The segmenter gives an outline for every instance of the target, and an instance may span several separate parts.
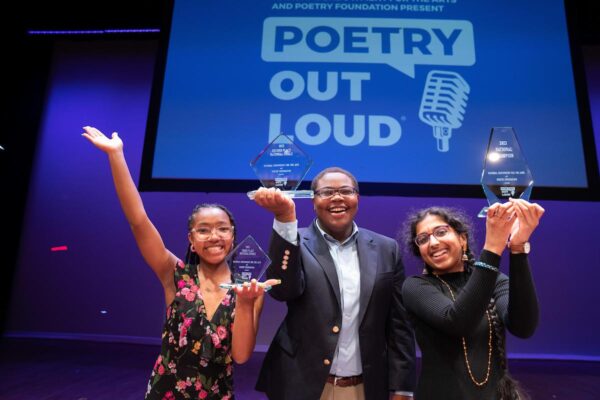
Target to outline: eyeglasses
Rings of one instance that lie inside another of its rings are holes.
[[[223,239],[229,239],[233,236],[234,228],[233,226],[219,226],[217,227],[201,227],[189,230],[194,236],[197,240],[204,241],[209,240],[212,236],[214,232],[218,238]]]
[[[324,188],[317,190],[315,190],[315,194],[324,199],[330,198],[336,195],[336,193],[344,197],[352,197],[358,194],[358,190],[352,187],[341,187],[337,188]]]
[[[440,239],[444,237],[451,231],[451,227],[447,225],[440,225],[433,229],[432,233],[422,233],[416,236],[414,240],[417,246],[421,247],[429,243],[432,234],[436,239]]]

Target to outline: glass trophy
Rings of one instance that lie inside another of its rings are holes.
[[[482,186],[489,205],[481,210],[478,216],[485,219],[489,206],[497,202],[502,203],[508,201],[509,198],[521,198],[528,201],[533,187],[533,179],[515,132],[512,127],[494,127],[491,131],[481,179]]]
[[[249,235],[242,242],[238,244],[228,256],[227,261],[233,274],[233,284],[226,283],[220,284],[220,287],[228,289],[236,285],[240,285],[253,279],[260,280],[267,268],[271,263],[270,258],[261,248],[254,238]]]
[[[297,190],[312,164],[310,157],[303,151],[286,135],[280,134],[260,152],[250,164],[263,186],[269,188],[273,187],[278,188],[291,198],[313,198],[314,194],[312,190]],[[252,191],[247,193],[250,199],[253,199],[256,191]]]

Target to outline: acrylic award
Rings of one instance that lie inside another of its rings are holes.
[[[252,160],[250,164],[263,187],[271,188],[272,187],[278,188],[291,198],[313,198],[314,194],[312,190],[297,190],[312,164],[311,158],[286,135],[280,134],[272,141]],[[253,199],[256,191],[252,191],[247,193],[250,199]]]
[[[511,127],[494,127],[491,131],[485,158],[481,179],[483,190],[487,199],[488,205],[481,210],[478,216],[485,219],[489,206],[497,202],[504,203],[510,198],[520,198],[529,201],[533,185],[532,175],[516,135],[515,130]]]
[[[242,242],[238,244],[228,256],[227,261],[232,272],[233,276],[233,284],[221,284],[220,287],[225,288],[230,288],[236,285],[241,285],[246,282],[249,282],[253,279],[260,281],[271,261],[267,254],[265,253],[253,237],[249,235]]]

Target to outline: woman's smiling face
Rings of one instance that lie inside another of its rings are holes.
[[[415,237],[419,237],[419,235],[429,235],[427,241],[418,247],[421,256],[425,263],[433,269],[435,273],[442,274],[452,272],[464,271],[464,262],[462,261],[463,251],[467,243],[466,237],[457,233],[453,228],[449,227],[447,222],[439,216],[430,214],[417,224]],[[447,231],[444,235],[442,227],[447,227]],[[438,230],[438,234],[433,233]]]
[[[194,216],[194,221],[188,236],[190,242],[193,246],[200,259],[206,264],[215,265],[222,263],[231,250],[234,240],[233,226],[226,212],[218,208],[207,207],[200,209]]]

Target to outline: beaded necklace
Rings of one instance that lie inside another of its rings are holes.
[[[465,361],[466,365],[470,378],[475,385],[479,387],[484,386],[488,382],[490,375],[491,370],[492,348],[492,324],[490,315],[488,310],[485,311],[488,323],[488,354],[487,369],[486,374],[484,380],[480,382],[476,380],[473,374],[470,363],[468,359],[468,354],[466,341],[465,336],[461,337],[464,356]],[[447,288],[454,303],[456,300],[454,293],[449,284],[436,274],[433,275],[442,282]]]

